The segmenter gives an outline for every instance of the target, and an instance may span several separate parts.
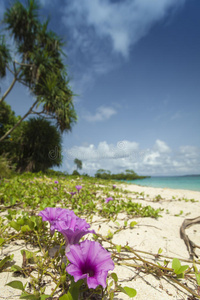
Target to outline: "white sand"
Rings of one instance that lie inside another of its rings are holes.
[[[160,208],[164,209],[161,213],[162,217],[157,219],[149,218],[135,218],[129,219],[125,214],[119,214],[117,221],[122,225],[126,219],[129,225],[131,221],[136,221],[137,224],[132,230],[128,225],[125,229],[114,235],[112,242],[123,246],[127,244],[135,249],[156,254],[160,247],[163,251],[161,254],[176,258],[189,260],[189,254],[184,242],[180,237],[180,227],[185,218],[194,218],[200,216],[200,192],[185,190],[176,190],[137,186],[135,185],[122,184],[118,186],[129,191],[127,195],[135,201],[140,203],[145,206],[150,205],[154,208]],[[160,299],[164,300],[173,299],[188,299],[188,294],[182,291],[172,284],[163,279],[159,279],[152,275],[142,273],[134,268],[118,266],[116,265],[114,271],[118,274],[119,280],[122,286],[127,286],[135,288],[137,292],[136,300],[155,300]],[[19,280],[26,282],[27,279],[20,277],[20,279],[13,277],[12,273],[1,272],[0,275],[0,299],[5,299],[10,300],[19,299],[20,291],[19,291],[4,285],[13,280]],[[116,231],[117,225],[111,221],[109,222],[102,221],[99,217],[94,217],[91,227],[104,236],[106,236],[109,230],[112,232]],[[26,247],[18,242],[18,245],[12,243],[2,250],[0,260],[6,255],[14,253],[15,264],[22,264],[20,250]],[[200,245],[200,225],[196,225],[191,227],[187,230],[187,234],[196,244]],[[131,299],[122,292],[114,297],[115,300],[125,299]],[[162,199],[158,202],[152,201],[157,195],[161,195]],[[182,198],[193,199],[199,202],[183,201],[185,200],[177,201]],[[140,196],[137,200],[137,196],[134,192],[145,193],[144,197]],[[143,258],[145,258],[150,261],[151,257],[147,255],[141,254]],[[200,256],[200,249],[195,252]],[[196,287],[194,286],[194,291],[197,293]],[[172,199],[173,195],[176,199]],[[200,265],[196,266],[200,269]],[[169,267],[172,267],[170,262]]]

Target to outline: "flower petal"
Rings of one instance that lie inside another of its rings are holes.
[[[97,277],[91,277],[87,276],[87,284],[89,288],[93,288],[94,289],[100,284],[96,278]],[[106,286],[107,285],[103,286],[106,287]]]
[[[85,240],[79,244],[81,245],[72,245],[69,252],[65,254],[73,265],[74,264],[76,268],[75,269],[67,267],[67,271],[72,275],[75,274],[77,280],[81,278],[87,278],[87,283],[89,288],[95,288],[99,285],[102,285],[105,289],[106,285],[106,281],[107,275],[109,270],[114,270],[114,264],[110,256],[111,256],[109,252],[102,247],[98,242]],[[79,271],[76,269],[79,268]]]
[[[70,262],[81,269],[81,268],[85,261],[83,256],[82,255],[80,247],[80,245],[72,245],[70,248],[70,250],[66,255]]]
[[[69,274],[73,276],[76,283],[79,280],[87,277],[87,274],[82,274],[81,270],[76,266],[73,264],[69,264],[66,268],[66,270]]]

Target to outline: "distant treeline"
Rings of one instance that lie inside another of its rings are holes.
[[[96,172],[95,177],[97,178],[113,180],[128,180],[143,179],[149,177],[151,176],[140,176],[137,174],[132,170],[126,170],[125,173],[111,174],[111,172],[107,170],[101,169],[100,169]]]

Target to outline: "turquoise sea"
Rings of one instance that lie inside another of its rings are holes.
[[[143,186],[147,186],[164,188],[179,189],[183,189],[196,191],[200,191],[200,175],[194,175],[190,176],[178,176],[158,177],[154,177],[129,181],[126,182]]]

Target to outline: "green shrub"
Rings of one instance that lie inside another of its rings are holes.
[[[0,156],[0,176],[1,180],[3,178],[7,178],[11,177],[12,173],[13,175],[14,166],[11,165],[9,160],[5,155],[3,156],[4,155]]]

